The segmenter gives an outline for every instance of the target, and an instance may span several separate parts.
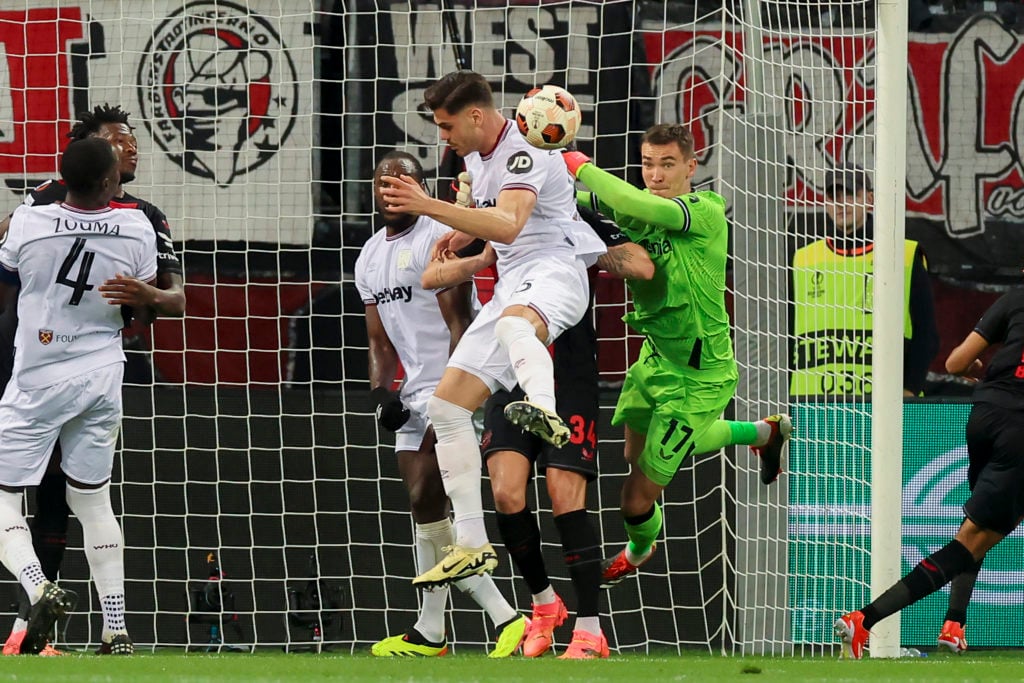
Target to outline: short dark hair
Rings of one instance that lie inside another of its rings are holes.
[[[132,128],[128,123],[130,114],[121,109],[119,105],[112,106],[104,104],[95,107],[92,111],[80,112],[77,121],[66,136],[73,140],[81,140],[98,133],[103,125],[114,123],[127,125]]]
[[[490,86],[484,77],[479,73],[469,70],[460,70],[447,74],[426,89],[424,93],[424,102],[431,111],[443,109],[449,113],[454,114],[471,105],[478,105],[484,107],[494,107],[494,97]]]
[[[111,168],[119,165],[119,157],[113,146],[105,139],[91,137],[85,139],[72,141],[63,152],[60,164],[60,173],[69,191],[87,196],[96,194],[101,187],[103,179],[109,174]]]
[[[693,158],[695,154],[693,135],[688,127],[680,124],[656,124],[648,128],[641,138],[641,144],[647,143],[656,145],[677,144],[686,158]]]
[[[397,150],[393,150],[384,155],[379,161],[375,170],[375,176],[387,161],[399,161],[406,162],[411,168],[412,172],[408,174],[416,179],[420,183],[424,183],[424,171],[422,165],[417,158],[408,152]]]

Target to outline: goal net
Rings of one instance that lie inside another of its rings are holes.
[[[166,212],[185,271],[188,315],[125,334],[130,359],[125,390],[126,415],[113,489],[126,540],[128,624],[136,643],[204,649],[272,647],[360,649],[415,622],[413,529],[389,434],[377,428],[367,396],[366,332],[351,267],[374,225],[370,175],[378,157],[397,146],[418,156],[438,193],[450,180],[430,115],[421,105],[424,87],[462,62],[487,76],[507,112],[530,87],[551,82],[570,89],[585,110],[578,145],[603,167],[638,182],[638,134],[654,122],[682,122],[693,127],[700,161],[695,184],[726,196],[733,233],[729,290],[742,383],[730,416],[751,420],[786,409],[798,424],[786,474],[769,489],[758,483],[756,459],[744,449],[690,458],[664,494],[665,538],[640,576],[607,593],[601,621],[612,645],[622,652],[693,648],[746,653],[831,652],[831,620],[864,601],[868,588],[869,409],[863,402],[791,401],[791,259],[796,249],[823,235],[824,171],[846,161],[873,168],[874,3],[860,0],[813,3],[779,0],[652,2],[565,0],[438,2],[378,0],[6,1],[0,5],[0,156],[10,209],[35,184],[52,176],[75,113],[108,102],[129,111],[140,145],[138,179],[125,188]],[[608,554],[626,541],[617,503],[625,471],[621,433],[608,424],[624,371],[640,344],[619,321],[628,304],[623,283],[600,277],[595,312],[602,375],[601,478],[588,494]],[[458,650],[493,642],[494,633],[482,612],[454,590],[448,636]],[[572,602],[544,487],[530,496],[541,521],[546,556],[556,590]],[[102,626],[94,597],[68,622],[63,642],[96,644]],[[62,578],[83,596],[91,595],[79,529],[73,524]],[[530,596],[503,553],[497,584],[521,611],[529,611]]]

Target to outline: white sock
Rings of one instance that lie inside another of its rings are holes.
[[[27,620],[19,618],[16,618],[11,631],[13,633],[26,630],[27,628]]]
[[[487,574],[467,577],[455,583],[461,592],[472,598],[478,605],[486,611],[493,624],[497,626],[509,621],[518,615],[516,610],[509,604],[495,584],[491,576]]]
[[[495,324],[495,334],[499,342],[508,354],[518,382],[530,401],[552,412],[555,410],[553,363],[547,348],[537,337],[533,325],[524,318],[516,316],[504,316]]]
[[[574,630],[581,630],[596,635],[601,635],[602,633],[599,616],[592,616],[590,617],[577,617],[575,623]]]
[[[0,561],[17,578],[26,591],[33,605],[38,599],[39,589],[47,580],[42,571],[41,566],[33,548],[30,530],[22,512],[23,492],[16,493],[0,490]]]
[[[469,548],[478,548],[489,542],[484,524],[481,487],[482,481],[480,450],[472,419],[473,412],[433,395],[428,401],[427,410],[437,438],[435,450],[445,490],[451,502],[455,521],[455,541],[457,545]]]
[[[439,521],[425,524],[415,524],[415,544],[417,567],[417,573],[422,574],[435,566],[445,555],[443,547],[453,544],[452,528],[450,520],[444,519]],[[445,640],[445,619],[450,589],[446,586],[423,589],[420,613],[414,628],[429,641],[437,643]]]
[[[556,594],[551,585],[549,584],[547,588],[540,592],[532,595],[532,600],[533,604],[540,605],[551,604],[556,601]]]
[[[104,634],[125,633],[123,537],[111,506],[108,483],[96,489],[79,489],[68,485],[67,490],[67,501],[70,508],[81,524],[83,531],[83,544],[90,571],[102,608],[104,620]]]

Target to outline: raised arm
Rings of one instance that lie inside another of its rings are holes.
[[[980,370],[982,365],[979,356],[989,347],[989,343],[979,332],[973,331],[950,353],[945,363],[946,370],[955,375],[963,375]]]
[[[536,203],[536,194],[530,190],[520,189],[503,189],[498,195],[495,206],[468,208],[430,197],[416,180],[408,175],[396,176],[382,176],[381,180],[388,185],[380,192],[391,211],[428,216],[461,232],[483,239],[504,244],[511,244],[522,230]]]
[[[616,223],[624,215],[669,230],[678,230],[685,229],[689,222],[687,212],[679,201],[656,196],[642,190],[596,166],[584,154],[577,152],[569,152],[562,155],[570,172],[590,189],[593,193],[578,193],[577,200],[583,199],[586,205],[593,209],[613,212]]]

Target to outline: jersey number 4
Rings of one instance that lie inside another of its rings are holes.
[[[56,284],[70,287],[73,291],[68,304],[74,306],[79,305],[83,295],[86,291],[94,289],[93,285],[88,284],[87,280],[95,257],[95,252],[83,251],[86,243],[86,238],[76,238],[70,250],[64,260],[57,275]],[[82,259],[75,279],[70,279],[69,275],[80,255]]]

